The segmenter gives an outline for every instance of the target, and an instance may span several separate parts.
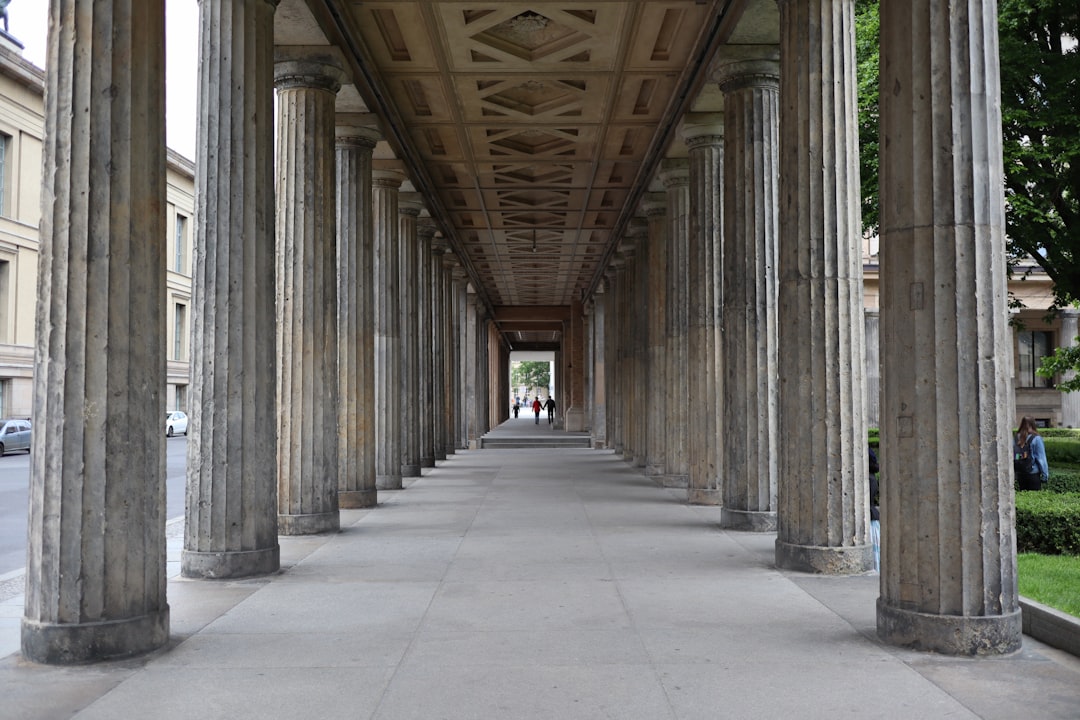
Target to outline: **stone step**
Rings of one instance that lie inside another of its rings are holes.
[[[538,438],[519,437],[515,438],[497,438],[485,437],[481,438],[481,449],[537,449],[560,448],[580,448],[587,449],[591,448],[591,438],[587,436],[560,436],[562,437]]]

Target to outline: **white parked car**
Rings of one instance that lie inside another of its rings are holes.
[[[30,451],[31,426],[29,420],[9,419],[0,421],[0,455],[10,451],[19,450]]]
[[[165,433],[167,437],[171,437],[176,434],[187,434],[188,418],[184,412],[180,411],[172,411],[166,413]]]

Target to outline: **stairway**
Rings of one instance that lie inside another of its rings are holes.
[[[591,449],[591,436],[583,434],[568,434],[560,432],[544,435],[520,435],[512,436],[490,432],[481,438],[481,449],[549,449],[556,448],[563,449],[568,448]]]

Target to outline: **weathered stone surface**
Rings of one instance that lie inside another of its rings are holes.
[[[377,503],[375,464],[374,312],[373,269],[372,152],[381,135],[366,116],[353,116],[338,113],[336,124],[336,171],[338,336],[339,340],[338,442],[339,446],[338,484],[339,506],[343,508],[374,507]]]
[[[399,266],[399,224],[398,193],[404,177],[400,172],[389,170],[375,170],[373,174],[373,203],[375,319],[376,477],[377,489],[393,490],[402,489],[401,462],[401,399],[400,378],[401,368]]]
[[[779,65],[774,59],[742,60],[720,68],[720,88],[725,94],[723,285],[723,353],[725,374],[723,392],[723,527],[768,532],[776,529],[777,457],[777,267],[778,101]]]
[[[432,417],[433,447],[435,461],[446,460],[447,456],[446,445],[447,441],[446,420],[446,389],[445,382],[447,371],[446,364],[447,360],[446,343],[447,330],[446,321],[446,276],[443,259],[448,249],[445,239],[437,236],[432,241],[430,284],[432,295],[431,305],[432,339],[432,391],[433,400],[430,412]]]
[[[779,290],[779,444],[777,565],[782,568],[830,574],[859,573],[874,569],[874,558],[869,539],[868,456],[864,409],[863,290],[853,0],[780,0],[781,32],[785,50],[781,64]]]
[[[212,0],[200,3],[200,47],[204,59],[199,76],[199,105],[192,313],[192,341],[184,550],[181,556],[181,570],[185,577],[232,578],[276,572],[279,568],[276,490],[277,374],[274,295],[275,231],[273,156],[273,1]]]
[[[1013,420],[1012,341],[1007,319],[1000,101],[996,50],[996,4],[990,0],[939,2],[935,0],[884,0],[881,5],[882,87],[893,88],[881,98],[882,149],[881,264],[881,351],[883,360],[881,421],[882,511],[881,595],[878,605],[878,634],[885,642],[951,654],[1002,654],[1020,648],[1021,638],[1016,572],[1013,484],[1008,438]]]
[[[420,454],[419,359],[420,350],[418,293],[419,243],[417,232],[417,221],[423,206],[422,197],[417,193],[399,193],[398,203],[399,215],[399,264],[401,369],[400,374],[401,409],[401,473],[403,477],[420,477]]]
[[[416,278],[418,297],[418,333],[419,343],[418,392],[420,408],[420,467],[435,467],[435,457],[436,414],[432,410],[436,405],[434,373],[436,351],[433,326],[434,297],[433,262],[433,240],[438,228],[431,218],[422,216],[418,221],[417,232],[419,246],[418,267]]]
[[[311,534],[338,530],[338,358],[336,246],[335,97],[345,77],[340,60],[333,55],[278,50],[274,69],[278,106],[277,219],[277,343],[280,362],[278,373],[278,532],[284,535]]]
[[[46,122],[33,403],[34,423],[30,462],[30,511],[25,603],[21,631],[22,657],[38,663],[79,663],[147,652],[166,644],[170,630],[165,577],[165,450],[161,418],[165,380],[165,288],[164,1],[101,0],[75,14],[73,4],[57,1],[50,4],[50,24],[55,30],[64,18],[65,32],[49,32],[50,63],[46,78]]]
[[[724,438],[719,426],[720,400],[723,387],[723,368],[717,348],[720,336],[722,286],[721,261],[723,178],[723,116],[699,118],[685,126],[684,136],[688,149],[689,173],[689,194],[687,372],[689,387],[695,391],[689,402],[687,418],[689,463],[688,500],[691,504],[718,505],[721,501],[719,461]]]
[[[1060,310],[1061,322],[1060,345],[1064,347],[1075,345],[1080,331],[1078,327],[1078,318],[1080,318],[1080,310],[1069,308]],[[1062,393],[1062,426],[1074,428],[1080,427],[1080,393],[1076,392]],[[1074,370],[1064,374],[1062,381],[1072,379],[1076,374]]]
[[[687,488],[689,475],[688,426],[689,419],[688,346],[689,278],[688,274],[690,218],[689,162],[684,159],[668,159],[663,161],[659,175],[666,189],[668,226],[667,235],[667,260],[665,278],[665,315],[666,395],[664,424],[665,446],[664,456],[665,466],[663,483],[666,487]]]

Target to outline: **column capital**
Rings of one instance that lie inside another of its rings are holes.
[[[377,116],[369,113],[337,113],[335,120],[335,137],[337,146],[353,146],[367,148],[374,148],[378,141],[383,140],[383,135],[379,129]]]
[[[427,215],[423,215],[418,219],[417,226],[417,233],[420,238],[434,243],[434,237],[439,230],[435,219]],[[434,252],[434,244],[432,249]]]
[[[277,89],[301,88],[322,89],[336,94],[349,79],[344,69],[344,63],[340,51],[334,46],[287,46],[274,49],[274,84]]]
[[[780,65],[779,60],[773,57],[750,58],[723,62],[719,62],[713,66],[712,75],[722,92],[726,93],[750,87],[761,87],[773,89],[779,89],[780,73]]]
[[[647,218],[652,218],[665,215],[667,211],[667,198],[665,193],[648,193],[642,198],[641,207]]]
[[[373,170],[372,177],[373,187],[388,189],[398,189],[405,180],[405,174],[396,170]]]
[[[692,113],[685,116],[682,124],[681,135],[689,150],[706,145],[722,145],[724,134],[724,118],[722,113]]]
[[[417,192],[400,192],[398,196],[398,206],[399,214],[415,217],[419,217],[420,213],[425,207],[422,194]]]
[[[689,161],[684,158],[669,158],[663,160],[658,175],[665,188],[669,188],[681,186],[685,186],[689,184]]]

